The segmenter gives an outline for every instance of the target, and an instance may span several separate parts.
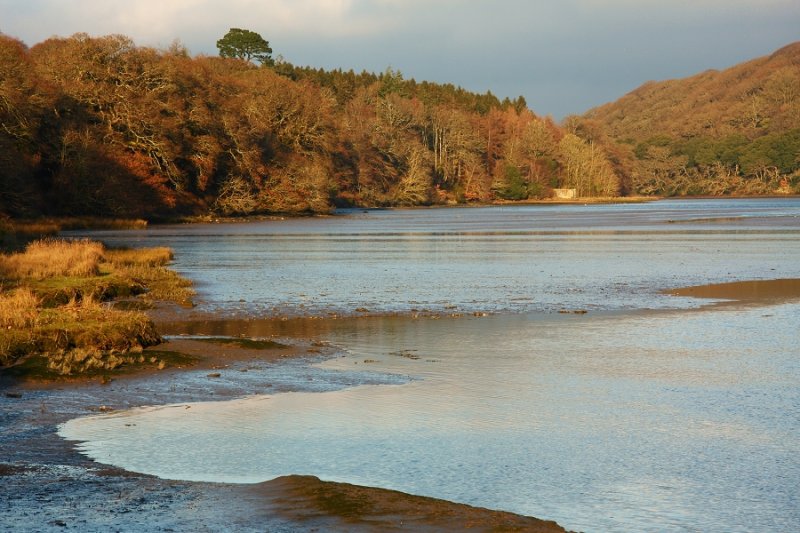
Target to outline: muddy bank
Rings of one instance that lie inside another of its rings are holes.
[[[396,491],[358,486],[344,483],[324,482],[313,476],[287,476],[269,482],[256,485],[249,491],[258,495],[274,508],[275,513],[307,528],[316,530],[379,531],[407,530],[412,531],[522,531],[541,533],[565,532],[563,528],[552,522],[506,512],[483,509],[432,498],[416,496]]]
[[[225,338],[175,338],[156,349],[180,351],[194,359],[184,368],[148,369],[103,382],[93,379],[51,383],[23,383],[0,374],[0,530],[17,531],[387,531],[396,530],[423,531],[460,530],[485,531],[564,531],[554,524],[535,519],[384,490],[323,482],[311,477],[288,477],[256,485],[205,483],[164,480],[99,464],[78,453],[73,443],[65,441],[56,434],[57,426],[68,419],[89,414],[127,409],[138,406],[205,401],[289,390],[287,384],[276,382],[269,370],[278,363],[295,361],[305,364],[334,352],[332,348],[306,340],[297,340],[256,348]]]
[[[709,299],[724,301],[714,305],[748,304],[753,305],[769,305],[793,301],[800,299],[800,279],[789,278],[787,279],[753,280],[693,286],[663,291],[663,293],[675,296]]]

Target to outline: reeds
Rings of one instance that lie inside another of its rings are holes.
[[[142,348],[160,343],[161,339],[152,321],[144,313],[114,310],[108,305],[90,296],[79,299],[75,298],[65,305],[55,308],[45,309],[37,306],[38,300],[29,289],[18,289],[0,297],[0,365],[8,365],[25,356],[32,355],[45,357],[49,371],[62,375],[79,374],[94,370],[113,370],[125,364],[141,363]]]

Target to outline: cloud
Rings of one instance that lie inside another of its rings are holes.
[[[798,38],[800,2],[794,0],[532,0],[197,0],[0,0],[0,30],[33,45],[53,35],[67,36],[80,31],[91,35],[126,34],[142,45],[166,46],[177,38],[193,53],[216,54],[215,42],[233,26],[259,32],[277,53],[294,63],[329,68],[382,70],[391,65],[410,77],[457,84],[482,93],[488,89],[502,97],[523,94],[536,111],[561,116],[569,112],[578,112],[620,96],[647,80],[686,76],[710,68],[722,68],[772,51]]]
[[[123,32],[143,44],[151,44],[231,27],[245,27],[254,31],[284,34],[293,33],[345,37],[377,34],[396,24],[397,14],[408,10],[404,3],[381,0],[375,2],[352,0],[230,0],[223,2],[212,0],[83,0],[72,2],[53,0],[30,0],[20,9],[16,0],[1,0],[5,15],[0,30],[20,37],[32,44],[53,35],[69,35],[80,31],[95,35]]]

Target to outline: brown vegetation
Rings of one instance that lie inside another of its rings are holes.
[[[604,145],[627,190],[638,194],[681,195],[748,195],[800,193],[800,52],[800,43],[793,43],[768,56],[743,63],[722,71],[711,70],[685,79],[647,83],[615,102],[591,110],[582,117],[573,117],[567,122],[583,139]]]
[[[7,256],[0,256],[0,277],[7,279],[29,279],[40,280],[57,277],[82,277],[97,276],[100,271],[100,261],[103,255],[104,249],[101,243],[86,241],[72,241],[49,239],[32,242],[26,248],[24,252]]]
[[[552,187],[577,186],[585,196],[618,194],[618,179],[601,146],[568,136],[551,120],[528,111],[523,98],[500,100],[490,93],[475,94],[453,86],[407,80],[391,68],[381,74],[313,70],[284,62],[257,67],[240,59],[189,56],[179,45],[163,51],[139,46],[120,34],[94,38],[85,34],[51,38],[30,48],[0,33],[0,212],[16,218],[39,215],[166,218],[210,213],[235,216],[271,212],[307,213],[324,212],[336,205],[408,205],[548,197]]]
[[[101,244],[87,240],[73,241],[46,239],[30,243],[23,252],[0,256],[0,366],[7,366],[25,358],[39,357],[51,372],[62,375],[113,370],[123,365],[150,363],[142,353],[143,348],[162,342],[153,323],[144,313],[113,308],[107,300],[142,293],[143,298],[189,303],[192,293],[189,283],[164,266],[173,258],[171,250],[164,248],[137,250],[107,250]]]

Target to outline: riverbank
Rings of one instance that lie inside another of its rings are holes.
[[[62,231],[87,229],[96,230],[106,230],[143,229],[161,224],[225,223],[247,221],[281,220],[288,218],[323,217],[335,216],[336,207],[329,211],[315,212],[269,212],[244,216],[228,216],[212,213],[160,219],[150,221],[143,219],[80,217],[43,217],[27,219],[0,219],[0,249],[12,249],[19,248],[32,240],[48,236],[53,236]],[[658,196],[613,196],[611,197],[585,197],[568,199],[553,197],[549,198],[518,200],[498,200],[489,202],[445,203],[420,206],[348,206],[343,209],[365,210],[380,209],[423,209],[453,207],[459,208],[525,205],[553,205],[626,204],[645,203],[665,199]],[[690,197],[699,199],[712,197]]]
[[[230,529],[259,530],[355,529],[354,523],[371,522],[376,515],[401,514],[406,511],[362,508],[361,518],[340,527],[342,517],[307,498],[288,494],[294,483],[282,478],[263,490],[276,492],[278,500],[270,500],[254,486],[174,482],[108,468],[86,459],[55,434],[55,428],[65,420],[92,413],[117,411],[138,406],[208,401],[292,390],[288,382],[279,383],[269,370],[278,361],[289,364],[329,356],[334,348],[314,342],[315,335],[340,319],[273,320],[267,333],[258,331],[254,320],[237,325],[238,330],[210,315],[190,324],[180,322],[184,316],[201,314],[174,308],[174,326],[156,320],[170,344],[143,349],[146,355],[152,351],[183,353],[186,361],[172,368],[145,367],[134,373],[115,374],[103,384],[100,377],[68,382],[21,385],[17,381],[0,387],[0,419],[4,437],[0,445],[2,485],[0,489],[0,509],[9,529],[56,530],[65,526],[90,530],[129,530],[206,528],[210,530]],[[289,347],[245,346],[248,341],[223,339],[242,335]],[[301,516],[287,517],[280,512],[296,504],[300,515],[312,515],[323,522],[303,522]],[[311,478],[300,484],[313,493],[319,488],[323,501],[331,494]],[[386,356],[404,362],[414,362],[412,351]],[[588,298],[584,294],[563,302],[563,306],[582,305]],[[542,294],[514,285],[512,295]],[[258,280],[256,287],[282,288],[276,282]],[[302,294],[316,300],[321,293],[302,287]],[[758,272],[781,265],[761,261]],[[351,320],[366,325],[371,318],[362,318],[359,311]],[[201,463],[217,461],[211,454],[197,458]],[[439,364],[422,357],[419,362],[432,366]],[[233,303],[250,296],[235,294]],[[559,298],[569,296],[558,285]],[[565,320],[579,319],[572,314],[561,317]],[[451,528],[430,525],[431,529],[459,529]],[[375,530],[389,529],[385,522]],[[406,500],[414,508],[416,500]],[[251,308],[242,304],[243,313]],[[161,309],[162,317],[171,314]],[[452,318],[453,324],[464,322]]]
[[[286,325],[298,323],[273,318],[277,330],[268,336],[216,335],[180,335],[188,307],[177,305],[191,295],[186,284],[164,267],[172,253],[164,250],[110,250],[89,241],[41,241],[28,246],[25,252],[3,256],[5,319],[10,324],[0,332],[9,366],[0,371],[0,512],[0,530],[33,531],[76,529],[83,531],[127,530],[286,531],[324,530],[345,531],[427,530],[518,531],[564,531],[553,522],[381,489],[326,482],[307,476],[292,476],[254,485],[182,482],[156,478],[98,464],[79,453],[74,445],[57,436],[58,425],[76,417],[146,406],[221,400],[286,390],[286,384],[271,384],[269,369],[287,359],[305,363],[331,356],[336,350],[314,339],[312,323],[301,331]],[[134,319],[153,334],[147,339],[122,329],[119,345],[105,346],[106,335],[86,325],[96,324],[115,332],[122,320]],[[24,290],[30,305],[20,309],[18,294]],[[66,355],[80,364],[63,367]],[[55,257],[70,255],[59,268]]]

